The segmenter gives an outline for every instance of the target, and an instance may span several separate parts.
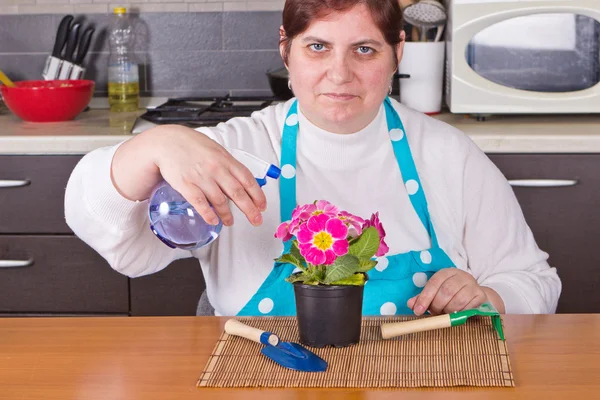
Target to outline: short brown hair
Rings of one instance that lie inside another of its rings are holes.
[[[285,33],[280,40],[280,45],[284,45],[284,53],[283,57],[286,64],[287,64],[292,41],[298,35],[305,31],[313,20],[327,15],[332,12],[336,12],[345,11],[359,4],[363,4],[368,8],[375,23],[380,30],[387,43],[392,46],[394,51],[395,65],[397,66],[398,63],[396,51],[396,46],[400,41],[400,34],[403,28],[403,21],[402,12],[397,0],[286,0],[283,12],[283,28]]]

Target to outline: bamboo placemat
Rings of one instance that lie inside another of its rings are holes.
[[[485,386],[496,387],[513,387],[514,383],[506,343],[498,339],[490,318],[478,317],[470,318],[465,325],[432,331],[416,333],[386,340],[381,339],[380,326],[382,322],[408,321],[412,316],[392,317],[367,317],[363,319],[360,344],[344,348],[308,348],[328,362],[328,371],[316,373],[298,372],[281,367],[260,352],[263,345],[224,333],[218,341],[197,384],[198,387],[330,387],[356,388]],[[296,317],[262,317],[258,318],[239,318],[243,323],[277,334],[282,341],[299,342]]]

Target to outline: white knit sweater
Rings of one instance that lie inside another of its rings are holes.
[[[538,248],[510,186],[497,168],[469,138],[453,127],[392,101],[402,120],[428,203],[431,217],[440,245],[457,267],[472,274],[480,284],[494,289],[503,298],[507,313],[554,313],[562,286],[556,272],[547,263],[547,254]],[[117,146],[96,149],[86,155],[74,169],[66,190],[65,211],[67,223],[75,233],[103,256],[114,269],[132,278],[157,272],[177,258],[198,257],[207,285],[207,294],[218,315],[235,315],[255,293],[273,267],[273,261],[281,252],[283,244],[272,236],[279,222],[279,194],[277,181],[271,181],[263,188],[269,204],[260,227],[253,227],[236,207],[232,205],[235,222],[232,227],[224,227],[218,240],[209,246],[193,252],[168,248],[154,236],[148,227],[147,201],[135,202],[123,198],[112,185],[110,174],[111,161]],[[427,233],[412,207],[400,174],[387,131],[383,105],[376,118],[363,130],[350,135],[334,134],[323,130],[310,123],[301,113],[297,147],[297,203],[304,204],[319,199],[325,199],[352,213],[365,217],[378,210],[387,233],[386,241],[392,254],[429,248],[431,244]],[[199,128],[202,132],[229,148],[239,148],[279,166],[282,128],[291,101],[263,109],[247,118],[235,118],[214,128]]]

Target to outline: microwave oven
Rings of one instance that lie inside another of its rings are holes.
[[[493,114],[515,114],[600,113],[600,0],[444,0],[449,15],[446,30],[446,49],[445,102],[452,113],[480,115]]]

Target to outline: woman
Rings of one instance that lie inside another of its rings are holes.
[[[294,315],[292,286],[284,281],[273,261],[282,251],[281,241],[272,237],[280,221],[288,219],[294,206],[324,199],[362,217],[378,210],[387,233],[388,257],[380,259],[365,290],[364,314],[447,313],[491,302],[503,313],[554,313],[561,288],[555,269],[548,266],[547,257],[537,246],[507,181],[485,155],[461,131],[406,107],[387,97],[395,70],[402,55],[404,37],[401,12],[396,0],[287,0],[283,13],[280,49],[296,99],[266,108],[247,118],[235,118],[216,127],[194,130],[179,126],[158,126],[114,147],[98,149],[85,156],[73,172],[67,188],[65,207],[67,222],[76,234],[100,253],[116,271],[134,277],[157,272],[177,258],[198,257],[206,280],[208,296],[218,315]],[[226,226],[214,244],[196,251],[171,250],[160,242],[148,228],[146,200],[154,187],[163,177],[197,209],[206,220],[215,224],[217,213]],[[279,185],[272,183],[260,190],[249,171],[221,147],[239,148],[283,168]]]

